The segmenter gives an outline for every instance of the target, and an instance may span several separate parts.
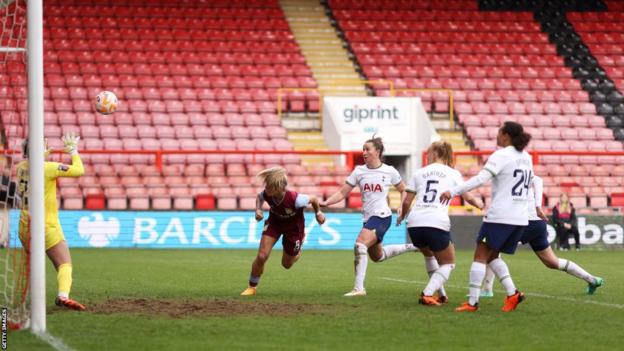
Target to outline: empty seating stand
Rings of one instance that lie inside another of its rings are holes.
[[[368,79],[380,79],[391,80],[402,96],[420,96],[426,109],[435,112],[447,112],[449,107],[447,93],[401,91],[401,89],[453,89],[454,112],[476,150],[494,150],[496,133],[502,122],[510,120],[523,124],[534,137],[528,149],[563,151],[623,151],[622,143],[614,139],[613,131],[607,127],[605,118],[597,114],[596,108],[557,52],[530,12],[490,12],[477,10],[477,1],[466,0],[378,2],[374,1],[332,0],[329,3],[338,24]],[[550,175],[546,168],[536,174],[543,175],[551,186],[559,186],[562,180],[556,177],[574,177],[576,201],[580,207],[605,205],[605,196],[618,189],[622,184],[603,186],[601,177],[608,178],[613,167],[623,161],[623,157],[595,156],[543,156],[540,161],[552,167],[560,167],[565,171],[559,176]],[[592,171],[598,163],[605,166],[606,174],[595,178],[596,184],[580,184],[578,177],[593,176]],[[620,54],[619,33],[611,31],[609,47]],[[578,16],[594,17],[601,16],[620,17],[607,13],[583,13]],[[376,95],[389,95],[388,87],[375,87]],[[601,23],[592,23],[597,31],[606,31]],[[553,191],[548,191],[548,197],[559,196]],[[616,5],[621,10],[621,3],[613,1]],[[611,61],[621,61],[614,56]]]
[[[52,1],[45,2],[44,55],[45,134],[53,148],[62,149],[61,134],[74,131],[83,137],[82,149],[128,150],[293,150],[277,113],[277,89],[282,88],[316,88],[316,83],[294,38],[277,0],[227,1],[123,1],[112,6],[106,2],[84,0]],[[276,165],[301,167],[298,155],[202,154],[165,155],[162,170],[154,167],[154,156],[122,153],[96,155],[84,153],[82,157],[88,171],[81,179],[61,179],[62,206],[67,209],[151,209],[162,210],[250,208],[258,187],[253,177],[261,168]],[[14,55],[0,69],[0,110],[5,130],[10,138],[19,139],[26,133],[26,79],[24,61]],[[96,114],[92,107],[92,98],[101,90],[112,90],[120,100],[118,112],[107,116]],[[291,93],[296,110],[318,108],[317,95]],[[319,182],[307,184],[322,193]],[[69,160],[54,155],[55,160]]]

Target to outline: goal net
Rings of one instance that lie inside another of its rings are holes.
[[[26,0],[0,0],[0,116],[0,169],[1,173],[0,200],[0,304],[8,310],[9,329],[27,328],[29,319],[29,258],[23,249],[18,236],[17,224],[20,202],[16,193],[15,168],[21,157],[20,146],[25,135],[28,118],[27,105],[27,78],[25,49],[26,45]]]

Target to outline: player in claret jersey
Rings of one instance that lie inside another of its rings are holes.
[[[506,264],[499,256],[500,252],[511,254],[515,252],[519,240],[528,224],[528,194],[533,175],[532,161],[530,155],[524,150],[531,138],[518,123],[507,121],[499,130],[497,137],[497,145],[503,147],[490,156],[484,168],[480,173],[463,184],[443,193],[440,198],[441,203],[448,202],[453,196],[460,195],[485,183],[492,179],[492,200],[485,217],[477,239],[477,245],[470,273],[469,301],[457,308],[457,312],[472,311],[477,311],[481,287],[486,271],[486,265],[490,266],[506,290],[507,296],[502,311],[509,312],[515,310],[518,304],[524,299],[524,295],[516,289]]]
[[[587,294],[594,294],[597,288],[603,285],[604,281],[602,278],[594,276],[572,261],[564,259],[558,258],[550,246],[547,237],[548,236],[546,224],[548,220],[541,208],[542,203],[543,185],[542,179],[538,176],[534,176],[532,185],[529,189],[529,202],[528,206],[529,216],[529,224],[522,236],[521,241],[524,245],[528,243],[545,266],[549,268],[563,271],[579,279],[586,281],[588,285],[586,290]],[[493,296],[493,279],[486,279],[483,285],[481,296]]]
[[[367,253],[374,262],[380,262],[408,251],[413,251],[417,249],[411,244],[382,246],[383,239],[392,222],[392,212],[388,204],[388,190],[391,185],[401,192],[401,200],[405,194],[405,186],[397,170],[393,167],[382,163],[381,158],[385,149],[381,138],[373,138],[366,141],[363,147],[363,157],[366,165],[357,166],[349,176],[340,190],[321,203],[322,206],[329,206],[343,200],[357,185],[361,192],[363,207],[363,226],[356,240],[354,249],[355,259],[355,282],[353,290],[343,296],[365,296],[364,282],[368,261]]]
[[[410,180],[407,187],[407,194],[402,204],[402,211],[397,220],[398,226],[407,215],[408,226],[408,232],[414,245],[423,253],[427,270],[430,280],[421,295],[419,302],[424,305],[437,306],[448,301],[443,285],[449,278],[451,273],[455,266],[455,252],[450,233],[450,219],[448,215],[448,204],[442,204],[439,200],[439,192],[446,190],[463,183],[463,179],[460,173],[453,168],[453,155],[452,146],[446,142],[434,142],[427,151],[427,166],[417,171]],[[467,202],[481,209],[483,204],[466,192],[462,195]],[[415,197],[417,197],[416,203],[410,211],[410,207]],[[432,296],[436,291],[440,292],[437,297]]]
[[[264,190],[258,194],[256,204],[255,217],[258,222],[263,219],[262,205],[266,201],[270,207],[270,214],[264,226],[257,256],[252,265],[248,288],[240,294],[244,296],[252,296],[256,294],[256,289],[264,269],[265,264],[269,257],[273,247],[282,234],[283,253],[282,258],[282,266],[288,270],[301,257],[301,250],[305,237],[304,209],[310,203],[315,212],[317,222],[322,225],[325,221],[325,216],[321,211],[316,197],[302,194],[286,189],[287,183],[286,170],[278,166],[264,170],[258,174],[264,185]]]

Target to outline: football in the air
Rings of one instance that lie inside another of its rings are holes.
[[[118,106],[118,100],[116,96],[113,92],[107,91],[101,91],[95,98],[95,107],[96,111],[102,114],[106,115],[111,114],[115,112]]]

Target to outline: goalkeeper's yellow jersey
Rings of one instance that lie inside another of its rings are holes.
[[[72,164],[68,165],[56,162],[44,162],[44,206],[46,227],[50,224],[54,225],[58,223],[57,188],[56,179],[59,177],[78,177],[84,174],[84,167],[79,155],[76,154],[72,156]],[[23,201],[21,215],[22,220],[27,221],[28,217],[28,197],[29,167],[28,160],[24,160],[19,163],[16,168],[18,185],[18,190],[22,197]]]

